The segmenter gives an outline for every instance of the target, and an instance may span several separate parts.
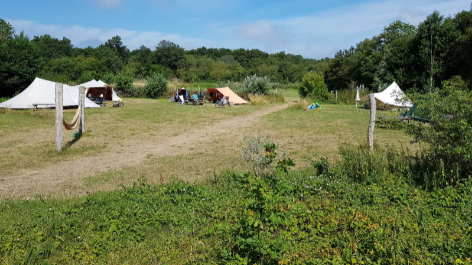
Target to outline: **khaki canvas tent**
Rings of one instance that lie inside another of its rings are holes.
[[[219,100],[224,96],[233,104],[236,105],[247,104],[247,101],[246,101],[240,97],[235,93],[228,87],[223,87],[225,88],[209,88],[207,89],[209,97],[209,101],[214,103],[215,102]]]
[[[13,98],[0,104],[0,108],[22,109],[43,108],[55,108],[55,82],[50,81],[35,77],[37,78],[22,92]],[[66,108],[73,108],[78,106],[78,100],[79,86],[73,86],[63,85],[63,106]],[[99,106],[85,97],[85,108],[99,108]]]
[[[102,81],[91,80],[91,81],[85,83],[78,86],[84,86],[87,88],[86,91],[86,96],[91,99],[96,99],[100,97],[100,95],[103,95],[103,99],[109,101],[119,101],[120,99],[112,86],[108,85]]]
[[[405,94],[400,88],[396,82],[393,82],[390,86],[383,91],[378,93],[374,93],[377,109],[385,109],[406,108],[411,108],[414,104],[409,100],[407,99]],[[368,101],[368,96],[364,98]]]

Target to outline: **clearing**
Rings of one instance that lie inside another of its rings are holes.
[[[163,100],[135,99],[125,99],[125,108],[116,108],[86,109],[87,134],[59,155],[54,148],[54,110],[3,111],[0,115],[0,146],[3,150],[0,159],[0,198],[67,197],[83,196],[93,192],[116,189],[122,185],[129,185],[141,178],[145,178],[150,183],[166,182],[173,178],[192,181],[212,176],[226,170],[245,170],[240,154],[243,136],[266,135],[280,144],[281,150],[294,159],[299,168],[308,167],[313,156],[327,156],[334,160],[339,147],[344,143],[357,144],[364,143],[369,116],[369,111],[341,105],[324,105],[321,111],[305,111],[294,107],[295,91],[288,91],[287,103],[262,106],[236,106],[232,108],[216,108],[211,103],[200,106],[183,106]],[[376,139],[379,144],[408,147],[411,138],[400,131],[377,130]],[[66,120],[71,118],[76,110],[65,110]],[[66,131],[63,139],[71,139],[72,131]]]

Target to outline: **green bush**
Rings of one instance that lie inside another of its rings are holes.
[[[462,180],[468,179],[471,175],[472,169],[472,94],[460,77],[456,77],[448,81],[443,82],[443,88],[431,92],[426,94],[414,96],[413,101],[418,109],[422,110],[423,119],[429,122],[428,123],[412,127],[408,127],[408,132],[414,136],[416,141],[427,143],[428,147],[418,159],[416,167],[416,180],[421,184],[429,188],[443,187],[447,185],[453,185]]]
[[[156,99],[157,98],[162,96],[167,90],[167,81],[163,74],[159,73],[155,73],[153,74],[152,74],[144,88],[147,97]]]
[[[244,91],[247,94],[264,95],[268,93],[270,89],[270,82],[268,78],[266,77],[259,77],[256,75],[252,75],[254,76],[248,76],[244,79],[243,83]]]
[[[300,85],[299,89],[299,93],[300,97],[304,98],[309,97],[315,100],[320,101],[324,101],[328,100],[329,94],[327,85],[324,82],[324,77],[316,73],[311,72],[306,74],[305,74]]]
[[[101,80],[106,83],[109,84],[115,84],[115,75],[111,74],[107,74],[103,76]]]
[[[114,82],[117,88],[123,90],[127,93],[128,93],[132,90],[134,81],[134,78],[127,73],[123,72],[121,72],[117,74],[114,79],[115,82]]]

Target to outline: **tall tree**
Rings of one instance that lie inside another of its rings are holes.
[[[0,43],[4,42],[13,38],[14,32],[15,32],[13,27],[8,23],[4,20],[0,18]]]
[[[155,63],[161,65],[170,69],[175,72],[180,66],[184,57],[184,49],[178,45],[172,42],[165,40],[161,40],[156,47],[155,56]]]
[[[416,37],[416,41],[419,57],[423,66],[423,71],[428,75],[424,77],[429,89],[431,90],[439,83],[443,80],[443,76],[448,57],[450,58],[452,49],[459,35],[457,30],[454,26],[451,19],[444,19],[437,10],[434,13],[428,16],[426,20],[419,25]]]
[[[0,44],[0,96],[9,97],[13,96],[16,93],[27,87],[28,84],[33,81],[37,73],[38,57],[33,46],[27,36],[22,32],[10,40]]]
[[[122,41],[120,36],[114,36],[106,42],[105,42],[104,46],[109,48],[115,51],[121,59],[122,62],[125,63],[128,61],[130,53],[129,49],[124,45]]]

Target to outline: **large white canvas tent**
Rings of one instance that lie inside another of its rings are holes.
[[[55,82],[50,81],[35,77],[37,78],[22,92],[10,100],[0,103],[0,108],[22,109],[39,108],[55,108]],[[63,85],[63,107],[78,107],[78,100],[79,86],[73,86]],[[99,106],[85,97],[85,108],[99,108]]]
[[[374,95],[377,101],[386,105],[394,106],[396,107],[411,108],[413,105],[411,101],[407,99],[405,94],[400,88],[395,81],[390,86],[383,91],[378,93],[375,93]]]

